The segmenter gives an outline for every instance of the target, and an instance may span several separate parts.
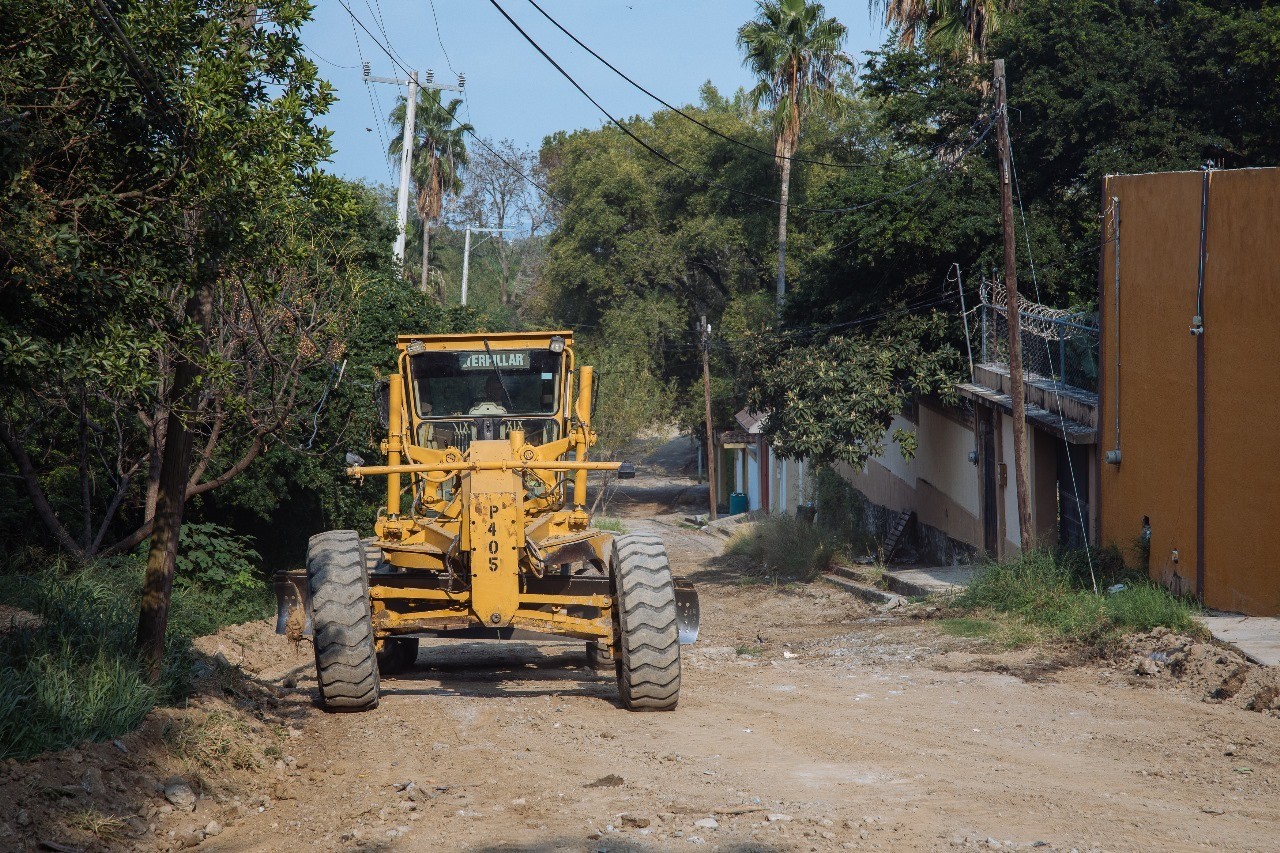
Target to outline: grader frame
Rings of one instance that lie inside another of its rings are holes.
[[[364,709],[377,705],[380,679],[417,659],[417,637],[517,638],[547,634],[586,640],[589,663],[615,670],[623,705],[634,710],[674,709],[679,690],[679,644],[697,638],[698,600],[690,582],[673,579],[661,541],[651,536],[621,536],[591,527],[586,485],[590,471],[616,471],[621,479],[635,474],[628,463],[591,461],[588,454],[598,438],[592,428],[593,368],[576,364],[571,332],[399,335],[397,368],[378,399],[387,433],[384,465],[351,464],[350,477],[386,476],[386,505],[379,513],[372,538],[360,539],[354,531],[335,531],[312,537],[307,572],[277,575],[278,630],[305,612],[315,645],[322,700],[330,708]],[[502,390],[496,399],[458,407],[457,394],[478,389],[480,377]]]

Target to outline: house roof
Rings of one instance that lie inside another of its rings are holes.
[[[753,412],[746,408],[744,408],[735,415],[735,419],[742,429],[753,435],[759,434],[768,415]]]

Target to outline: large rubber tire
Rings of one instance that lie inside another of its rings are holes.
[[[617,682],[622,706],[631,711],[673,711],[678,703],[681,670],[674,584],[665,547],[658,536],[633,534],[615,537],[611,561],[615,590],[620,652],[616,665]]]
[[[307,565],[316,666],[322,704],[329,710],[367,710],[377,707],[379,700],[379,679],[370,606],[365,553],[356,531],[328,531],[311,537],[308,548]]]

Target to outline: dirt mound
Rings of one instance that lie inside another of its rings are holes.
[[[274,632],[274,618],[227,627],[215,634],[197,639],[194,644],[198,651],[227,665],[238,667],[249,674],[270,679],[284,676],[288,671],[313,665],[312,647],[309,640],[295,641]]]
[[[1229,703],[1237,707],[1280,717],[1280,668],[1256,666],[1233,650],[1158,627],[1153,632],[1128,636],[1117,658],[1121,661],[1120,669],[1131,682],[1176,686],[1199,695],[1206,702]]]
[[[169,850],[196,846],[250,815],[271,809],[274,801],[290,797],[289,782],[306,763],[289,756],[291,740],[300,734],[312,709],[308,692],[279,686],[294,669],[305,669],[310,661],[310,643],[298,647],[273,633],[269,624],[257,622],[231,627],[195,643],[201,654],[194,693],[182,708],[162,708],[151,712],[137,730],[117,739],[44,755],[23,763],[10,759],[0,764],[0,850]]]

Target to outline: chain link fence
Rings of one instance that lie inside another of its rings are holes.
[[[1052,381],[1093,393],[1097,393],[1099,329],[1096,316],[1046,306],[1020,299],[1020,333],[1024,372],[1028,378]],[[982,302],[976,307],[982,363],[1008,364],[1010,340],[1009,324],[1005,307],[1005,291],[1003,283],[984,281],[981,290]]]

